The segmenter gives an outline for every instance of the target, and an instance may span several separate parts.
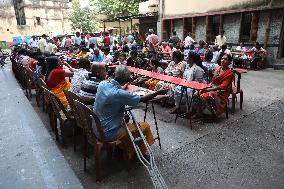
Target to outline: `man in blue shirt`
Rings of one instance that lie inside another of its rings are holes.
[[[130,93],[125,90],[127,88],[127,84],[130,80],[131,73],[125,65],[121,65],[116,68],[115,74],[115,78],[111,80],[106,80],[101,82],[98,87],[97,91],[96,98],[93,109],[96,114],[101,122],[102,128],[105,135],[107,141],[121,140],[124,145],[124,149],[126,149],[129,159],[133,158],[135,152],[129,139],[127,132],[126,127],[123,123],[124,114],[126,105],[132,106],[136,106],[140,102],[145,102],[159,95],[166,94],[167,90],[161,90],[141,97],[138,95]],[[154,143],[154,139],[150,129],[150,126],[146,123],[140,123],[140,128],[145,136],[147,141],[150,145]],[[128,128],[130,129],[132,133],[136,133],[138,131],[133,124],[128,124]],[[95,123],[93,127],[95,133],[98,137],[98,133]],[[145,147],[141,147],[141,152],[146,152]]]
[[[127,37],[127,43],[130,44],[134,41],[134,38],[132,34],[130,32]]]
[[[74,46],[75,45],[80,45],[82,40],[81,37],[80,32],[76,32],[76,35],[73,39]]]
[[[94,48],[94,53],[91,59],[91,62],[103,62],[104,58],[103,53],[102,55],[97,47],[95,50]]]

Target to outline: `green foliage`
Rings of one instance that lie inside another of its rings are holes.
[[[109,16],[115,17],[118,16],[126,16],[139,14],[138,13],[139,4],[140,0],[92,0],[95,1],[98,7],[100,13],[105,14]]]
[[[96,15],[97,15],[95,10],[90,9],[90,7],[84,7],[82,8],[81,9],[79,0],[73,0],[72,3],[72,9],[69,18],[71,22],[71,26],[73,31],[80,30],[81,32],[88,33],[96,31],[98,27],[98,24],[96,20]]]

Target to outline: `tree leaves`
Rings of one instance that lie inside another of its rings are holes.
[[[92,1],[96,1],[96,5],[98,6],[99,10],[100,13],[105,14],[112,17],[123,16],[135,15],[138,14],[138,9],[140,0],[123,0],[125,1],[119,0],[94,0]]]
[[[71,22],[71,26],[73,31],[79,30],[84,33],[90,33],[96,31],[97,27],[98,29],[98,24],[96,20],[96,18],[97,12],[89,7],[86,7],[82,8],[81,9],[79,0],[73,0],[72,3],[72,9],[69,18]]]

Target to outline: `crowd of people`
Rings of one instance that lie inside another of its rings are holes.
[[[202,40],[196,43],[190,32],[183,42],[174,31],[173,36],[167,41],[162,42],[151,28],[145,37],[141,37],[137,32],[128,34],[122,37],[111,35],[107,32],[102,33],[80,34],[78,31],[74,37],[68,36],[50,38],[43,34],[39,40],[34,35],[26,46],[15,46],[12,51],[14,59],[22,65],[32,69],[34,83],[41,77],[46,82],[47,86],[60,100],[66,109],[68,109],[68,103],[63,91],[68,89],[82,98],[86,104],[93,105],[93,109],[100,119],[107,140],[124,140],[127,145],[129,159],[133,156],[134,151],[132,151],[122,122],[126,105],[135,106],[140,102],[144,102],[158,95],[167,94],[173,102],[174,109],[169,112],[173,114],[182,112],[185,101],[185,95],[181,96],[181,86],[168,83],[151,78],[138,77],[131,74],[126,66],[130,66],[191,81],[210,84],[210,87],[201,91],[193,107],[196,117],[207,115],[206,111],[215,118],[220,116],[224,113],[226,104],[231,91],[234,74],[232,67],[233,58],[231,50],[227,45],[227,41],[223,31],[216,37],[215,45],[211,46]],[[125,91],[130,82],[154,91],[153,93],[141,97]],[[258,61],[263,58],[259,52],[266,52],[257,42],[254,48],[250,49],[253,53],[251,68],[256,70]],[[141,122],[142,129],[150,145],[154,142],[149,125]],[[246,52],[247,50],[242,42],[235,50],[239,52]],[[188,97],[197,97],[192,89],[187,89]],[[109,69],[110,65],[118,65],[115,70]],[[167,60],[166,66],[161,64],[161,60]],[[236,62],[240,60],[240,57],[236,57]],[[97,133],[95,127],[93,132]]]

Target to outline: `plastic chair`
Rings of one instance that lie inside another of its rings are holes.
[[[82,124],[85,135],[84,146],[84,170],[86,170],[86,162],[88,147],[88,143],[92,145],[94,148],[94,154],[96,169],[96,181],[100,181],[102,180],[101,169],[101,165],[100,158],[103,147],[107,147],[108,149],[112,149],[116,146],[120,144],[120,140],[114,141],[110,141],[112,142],[105,141],[105,135],[102,128],[101,123],[99,119],[95,113],[92,110],[82,103],[76,100],[74,102],[75,106],[78,111],[79,115],[75,118],[79,119],[77,121],[81,122]],[[99,134],[98,138],[93,131],[92,125],[92,121],[95,121],[95,123],[97,130]]]
[[[79,96],[74,93],[70,91],[64,90],[64,93],[67,99],[69,106],[71,110],[71,113],[75,119],[76,123],[76,125],[77,127],[73,127],[73,142],[74,146],[73,147],[75,152],[76,150],[76,141],[78,126],[79,128],[83,128],[82,127],[81,121],[77,121],[79,120],[79,114],[78,110],[75,105],[74,102],[74,100],[76,100],[80,102],[82,102],[82,100]]]
[[[242,111],[243,103],[243,91],[240,87],[241,73],[238,72],[234,70],[234,74],[237,75],[237,86],[235,86],[235,79],[233,80],[234,84],[233,86],[232,84],[232,92],[231,90],[232,98],[232,113],[236,112],[235,111],[235,104],[237,100],[237,94],[240,94],[240,108]]]
[[[68,146],[66,145],[65,134],[65,128],[67,124],[68,123],[75,127],[76,125],[74,117],[68,112],[66,110],[60,100],[54,93],[49,90],[45,88],[44,89],[44,93],[47,94],[48,98],[51,102],[51,106],[55,117],[52,116],[51,119],[52,121],[56,121],[53,124],[54,129],[56,137],[56,140],[58,140],[58,136],[57,121],[55,118],[59,119],[60,123],[61,136],[62,140],[62,146],[64,147]],[[55,119],[52,119],[53,118]]]

